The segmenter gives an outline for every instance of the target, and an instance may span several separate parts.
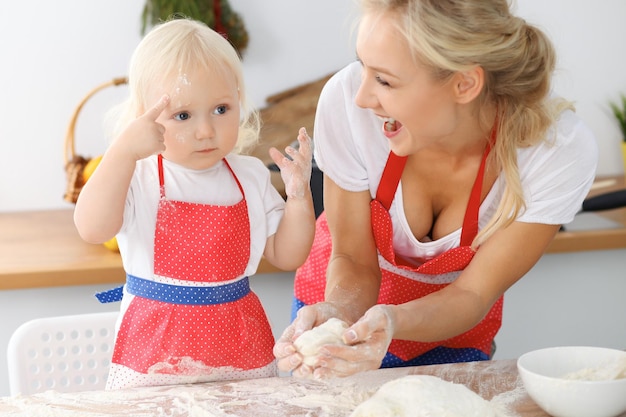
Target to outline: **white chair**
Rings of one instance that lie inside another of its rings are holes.
[[[103,389],[105,386],[113,350],[115,325],[119,312],[110,312],[63,316],[36,319],[26,322],[16,329],[9,341],[7,351],[9,382],[11,395],[28,395],[49,390],[64,392],[73,392]]]

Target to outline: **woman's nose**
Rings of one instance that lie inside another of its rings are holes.
[[[376,97],[372,94],[367,82],[365,79],[362,79],[361,83],[355,97],[355,104],[362,108],[372,108],[376,107],[377,101]]]

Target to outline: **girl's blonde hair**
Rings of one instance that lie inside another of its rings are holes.
[[[455,72],[467,70],[477,65],[483,68],[485,75],[485,86],[477,102],[480,110],[485,103],[492,102],[497,106],[497,139],[490,156],[496,168],[503,171],[506,183],[502,199],[494,215],[474,240],[473,246],[477,247],[496,231],[511,224],[525,207],[524,195],[517,165],[517,148],[531,146],[547,139],[548,129],[564,109],[574,107],[564,99],[550,98],[551,79],[556,60],[555,51],[551,42],[542,31],[511,14],[508,0],[360,0],[363,13],[392,13],[396,19],[396,28],[407,40],[416,61],[429,67],[436,79],[445,80]],[[480,121],[486,125],[486,115],[479,110]]]
[[[201,22],[184,18],[176,18],[157,25],[142,39],[131,57],[128,75],[129,97],[122,103],[111,111],[108,116],[109,120],[116,119],[112,134],[116,136],[133,120],[155,103],[147,103],[148,92],[156,85],[178,77],[189,69],[206,69],[211,73],[221,73],[234,78],[238,87],[240,105],[242,114],[237,143],[234,152],[243,152],[258,141],[260,126],[259,115],[247,98],[240,57],[232,45],[222,36]]]

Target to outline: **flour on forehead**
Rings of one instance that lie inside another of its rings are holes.
[[[319,326],[305,332],[296,339],[294,343],[297,350],[303,357],[303,363],[310,366],[314,365],[315,359],[321,347],[328,344],[341,345],[345,344],[342,337],[343,333],[348,327],[348,324],[336,318],[332,318]]]
[[[503,417],[494,405],[469,389],[465,385],[449,382],[437,377],[428,375],[410,375],[390,381],[381,386],[372,397],[360,404],[349,417],[456,417]]]

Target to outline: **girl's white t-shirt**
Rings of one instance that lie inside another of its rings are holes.
[[[123,225],[117,236],[125,272],[146,279],[152,279],[154,275],[154,235],[157,213],[160,197],[157,157],[154,156],[138,161],[126,201]],[[284,200],[271,183],[269,171],[259,159],[249,156],[230,154],[226,158],[244,190],[250,223],[251,248],[249,261],[244,274],[248,276],[255,274],[265,248],[267,238],[276,232],[284,211]],[[206,170],[192,170],[163,159],[165,194],[167,199],[204,204],[231,205],[241,201],[241,193],[231,172],[223,161]]]
[[[323,89],[317,107],[314,136],[314,154],[316,162],[320,169],[341,188],[356,192],[368,190],[374,199],[389,152],[388,140],[382,132],[382,122],[372,111],[358,107],[353,101],[361,82],[361,63],[355,62],[341,70],[330,79]],[[571,222],[578,211],[594,180],[598,156],[597,144],[591,131],[573,111],[565,111],[548,133],[549,139],[534,146],[518,149],[518,165],[525,196],[526,210],[518,216],[517,221],[558,225]],[[394,249],[396,253],[410,259],[430,259],[460,244],[461,228],[435,241],[419,241],[411,234],[403,208],[401,181],[389,212],[394,227]],[[479,227],[484,227],[495,211],[502,196],[505,180],[502,173],[482,203],[479,214]]]

